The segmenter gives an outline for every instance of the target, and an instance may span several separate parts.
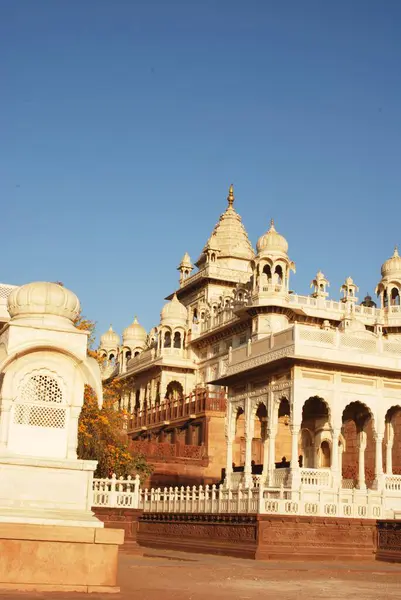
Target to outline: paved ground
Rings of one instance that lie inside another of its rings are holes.
[[[120,556],[120,579],[121,593],[114,595],[94,595],[89,597],[95,600],[191,600],[276,600],[356,600],[401,599],[401,566],[377,562],[345,564],[341,563],[267,562],[158,550],[143,549],[143,555],[122,552]],[[1,600],[50,599],[88,600],[87,594],[0,593]]]

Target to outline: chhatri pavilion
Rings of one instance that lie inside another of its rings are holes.
[[[358,288],[350,276],[345,279],[339,299],[329,299],[329,281],[320,270],[312,280],[310,296],[299,295],[290,289],[290,278],[296,267],[288,252],[288,242],[273,223],[258,240],[255,251],[234,205],[233,186],[229,187],[228,204],[194,265],[186,252],[179,265],[179,285],[162,308],[159,323],[148,332],[136,320],[124,330],[122,339],[112,328],[102,336],[99,350],[104,355],[103,379],[116,377],[125,384],[120,405],[131,414],[127,426],[133,449],[145,453],[155,465],[155,483],[225,483],[228,488],[260,486],[291,496],[302,488],[317,492],[389,496],[387,508],[401,508],[401,259],[397,250],[383,263],[377,289],[377,305],[369,295],[359,303]]]

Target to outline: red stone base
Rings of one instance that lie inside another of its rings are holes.
[[[213,554],[219,554],[266,560],[365,560],[374,558],[376,538],[376,521],[370,520],[258,515],[197,515],[144,513],[139,519],[137,542],[143,546]]]
[[[118,592],[117,579],[118,548],[124,541],[124,532],[120,530],[86,527],[59,526],[0,523],[0,589],[7,590],[34,591],[95,592]]]
[[[366,519],[334,518],[295,516],[258,515],[258,546],[255,558],[265,560],[347,560],[372,560],[375,554],[376,546],[376,521]]]

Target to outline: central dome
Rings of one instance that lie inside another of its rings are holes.
[[[24,285],[13,290],[8,297],[7,306],[9,314],[12,318],[21,317],[50,315],[54,316],[63,317],[73,322],[79,314],[80,310],[80,305],[79,300],[74,293],[61,285],[56,283],[46,282],[33,282]]]
[[[259,239],[257,243],[257,251],[258,253],[266,251],[267,252],[273,251],[274,252],[280,252],[287,255],[288,249],[288,243],[284,237],[277,232],[275,228],[273,218],[271,221],[270,229],[263,235]]]

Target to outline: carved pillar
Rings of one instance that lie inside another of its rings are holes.
[[[295,425],[291,425],[291,440],[292,444],[291,455],[291,487],[293,490],[297,490],[301,483],[301,476],[299,464],[298,445],[298,437],[300,429],[299,425],[293,424]]]
[[[291,435],[291,469],[299,469],[299,464],[298,443],[298,438],[300,429],[300,425],[290,425]]]
[[[380,433],[376,433],[375,437],[374,437],[376,445],[375,460],[375,488],[378,490],[382,489],[383,481],[383,465],[382,446],[384,435]]]
[[[233,471],[233,441],[235,434],[235,422],[236,414],[233,416],[232,406],[229,402],[227,408],[226,439],[226,476],[225,481],[226,487],[231,488],[231,478]]]
[[[262,462],[263,466],[262,471],[262,481],[265,486],[267,480],[270,468],[269,459],[269,451],[271,431],[266,429],[265,437],[263,443],[263,451]]]
[[[366,490],[365,473],[365,461],[366,439],[366,432],[362,430],[358,435],[359,460],[358,473],[357,488],[359,489]]]
[[[252,487],[252,444],[254,428],[254,419],[251,405],[251,401],[249,397],[246,399],[245,410],[245,454],[244,477],[244,484],[245,488]]]
[[[391,421],[386,424],[387,433],[386,448],[386,475],[393,475],[392,464],[392,453],[394,436],[394,432],[393,427]]]
[[[275,447],[276,433],[276,429],[272,428],[269,433],[268,442],[268,467],[269,485],[274,487],[275,458]]]
[[[8,443],[10,424],[12,401],[4,398],[2,398],[1,403],[0,434],[0,451],[5,451]]]
[[[338,487],[341,481],[341,474],[339,468],[339,447],[338,440],[339,442],[340,429],[335,428],[332,432],[332,442],[331,463],[331,467],[333,487]]]

